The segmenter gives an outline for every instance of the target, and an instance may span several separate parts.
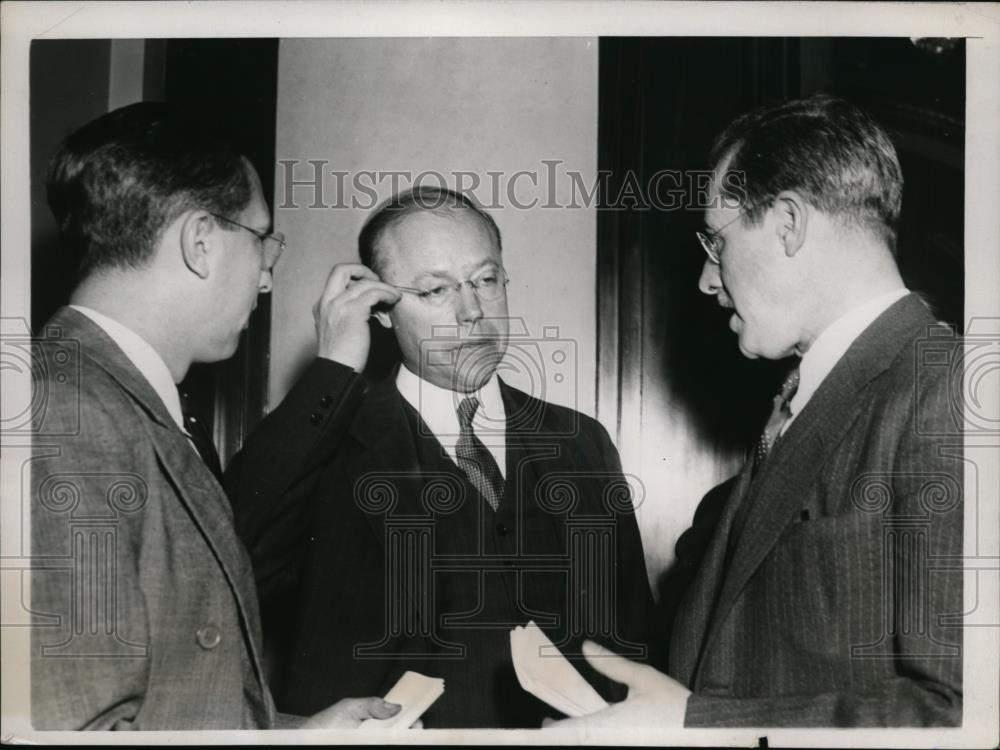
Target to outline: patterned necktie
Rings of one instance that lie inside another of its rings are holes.
[[[799,371],[797,367],[789,373],[784,382],[780,391],[773,399],[773,407],[764,429],[757,442],[754,457],[754,474],[761,467],[769,454],[783,427],[791,416],[789,405],[797,390],[799,383]]]
[[[479,405],[478,399],[469,396],[460,403],[457,412],[460,425],[460,432],[456,447],[457,464],[494,511],[498,510],[504,487],[504,479],[497,464],[492,455],[474,433],[472,427],[472,419]]]
[[[184,425],[197,451],[208,468],[221,483],[222,479],[222,473],[220,460],[212,439],[204,422],[198,418],[196,409],[193,401],[185,391],[178,387]]]
[[[794,396],[799,384],[799,372],[797,366],[786,378],[779,393],[774,397],[772,410],[764,429],[756,444],[754,453],[751,459],[751,477],[755,476],[762,466],[786,422],[791,416],[789,402]],[[731,555],[741,535],[750,510],[751,498],[743,496],[735,512],[730,532],[728,549]]]

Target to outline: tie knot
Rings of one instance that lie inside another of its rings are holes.
[[[781,398],[786,404],[794,397],[799,385],[799,370],[796,366],[786,378],[782,385],[780,393]]]
[[[458,408],[458,416],[461,428],[464,430],[471,427],[473,417],[479,405],[478,399],[474,397],[468,397],[461,401]]]

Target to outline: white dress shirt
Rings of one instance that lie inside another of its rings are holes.
[[[78,305],[69,305],[75,310],[86,316],[107,333],[154,390],[165,406],[170,416],[184,434],[188,435],[183,422],[183,416],[178,392],[168,367],[156,350],[137,333],[115,320],[90,308]]]
[[[847,350],[866,328],[894,303],[910,292],[905,288],[900,288],[876,297],[856,307],[840,317],[820,333],[802,357],[799,367],[799,386],[789,405],[791,415],[785,422],[781,431],[782,435],[795,417],[804,407]]]
[[[406,401],[412,405],[456,465],[456,445],[459,437],[460,427],[457,411],[459,405],[466,397],[475,396],[480,403],[472,419],[473,432],[490,452],[497,464],[503,477],[506,478],[506,415],[496,373],[475,393],[463,394],[439,387],[419,377],[404,366],[399,368],[396,380],[397,389]]]

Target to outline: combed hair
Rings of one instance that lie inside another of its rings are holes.
[[[818,208],[831,215],[840,215],[882,237],[894,253],[902,197],[903,177],[896,151],[888,135],[871,117],[849,102],[823,94],[754,110],[737,118],[716,139],[711,150],[711,164],[718,166],[728,157],[727,176],[719,181],[720,193],[728,199],[741,200],[743,212],[752,225],[757,223],[782,190],[796,190]]]
[[[397,194],[381,204],[368,219],[359,234],[358,245],[361,262],[381,276],[384,270],[378,249],[378,242],[384,232],[410,215],[419,212],[429,212],[439,215],[445,215],[454,210],[470,210],[482,220],[495,240],[498,250],[502,251],[500,231],[492,217],[487,213],[471,198],[461,193],[440,187],[428,186],[414,188]]]
[[[64,249],[74,255],[81,278],[100,268],[139,268],[150,260],[164,228],[185,210],[200,208],[228,217],[240,213],[250,202],[252,188],[246,160],[221,136],[169,109],[166,104],[143,102],[117,109],[82,127],[67,137],[50,163],[47,178],[47,200],[56,220]]]

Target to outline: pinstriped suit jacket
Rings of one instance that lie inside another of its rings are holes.
[[[957,561],[962,552],[962,435],[948,387],[961,372],[949,367],[959,350],[954,337],[944,336],[919,298],[910,294],[893,305],[856,340],[777,443],[764,466],[752,480],[747,470],[737,479],[701,565],[678,609],[670,644],[670,674],[692,689],[684,722],[689,726],[952,726],[961,724],[962,688],[961,644],[962,578]],[[733,515],[741,502],[750,503],[744,530],[726,558]],[[938,354],[925,356],[927,345]]]

